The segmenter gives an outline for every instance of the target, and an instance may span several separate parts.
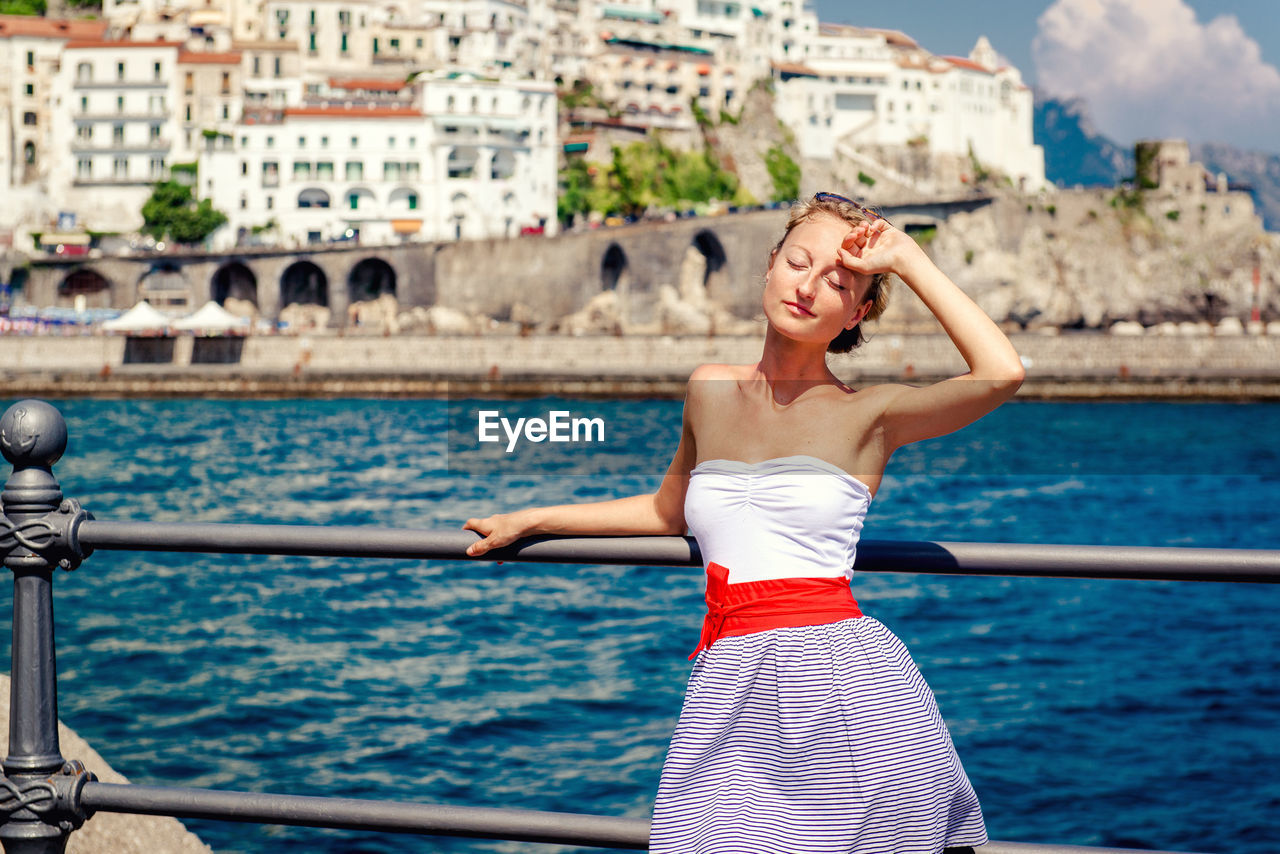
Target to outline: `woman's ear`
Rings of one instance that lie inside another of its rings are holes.
[[[873,301],[868,299],[859,306],[854,315],[844,328],[851,330],[860,323],[865,316],[869,313],[873,305]]]

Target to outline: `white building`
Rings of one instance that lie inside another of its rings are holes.
[[[50,231],[60,210],[65,210],[61,200],[50,192],[50,177],[69,168],[66,151],[55,143],[58,114],[55,99],[55,84],[65,44],[70,40],[101,39],[107,27],[104,21],[67,21],[21,16],[0,16],[0,193],[7,203],[0,205],[0,250],[10,245],[30,249],[30,231]]]
[[[1031,191],[1044,185],[1043,149],[1033,143],[1033,95],[1015,68],[1000,65],[988,41],[981,37],[969,58],[933,56],[900,32],[822,24],[804,65],[775,64],[779,116],[794,132],[805,156],[831,159],[840,147],[923,145],[932,154],[958,159],[973,158],[984,168],[1001,172]]]
[[[80,224],[87,229],[128,233],[142,226],[141,208],[155,182],[166,179],[172,163],[194,160],[194,149],[187,147],[179,130],[180,76],[178,72],[179,44],[166,42],[73,41],[64,46],[60,71],[55,81],[55,145],[63,164],[49,175],[50,192],[79,217]]]
[[[508,83],[455,74],[418,79],[409,104],[374,102],[287,107],[235,128],[233,145],[201,154],[201,192],[230,218],[215,239],[221,247],[230,246],[268,228],[287,243],[302,244],[354,238],[364,242],[423,241],[515,236],[525,227],[556,229],[556,107],[553,87],[537,82]]]

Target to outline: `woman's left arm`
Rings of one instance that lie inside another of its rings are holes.
[[[848,268],[861,273],[893,272],[916,294],[941,324],[969,367],[968,373],[922,388],[894,384],[879,389],[883,405],[881,421],[888,449],[952,432],[980,418],[1014,395],[1025,377],[1024,366],[1008,338],[980,307],[939,269],[912,238],[881,219],[854,229],[841,246],[840,259]]]

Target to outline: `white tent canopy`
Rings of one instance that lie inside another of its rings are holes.
[[[247,329],[249,324],[247,319],[235,316],[212,300],[205,303],[202,307],[192,314],[173,323],[173,328],[181,330],[199,330],[207,332],[221,332]]]
[[[142,300],[126,312],[118,317],[103,323],[103,329],[109,331],[132,332],[162,332],[170,326],[170,320],[151,305],[146,300]]]

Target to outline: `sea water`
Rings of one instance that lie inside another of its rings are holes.
[[[647,816],[701,621],[701,577],[688,568],[99,552],[54,580],[61,717],[137,783]],[[1263,854],[1280,846],[1280,586],[1254,584],[949,577],[892,573],[855,577],[859,604],[903,637],[933,688],[996,839]],[[680,433],[679,401],[540,401],[61,401],[71,441],[56,471],[66,492],[102,520],[289,523],[456,529],[469,517],[535,504],[601,500],[655,489]],[[867,539],[1280,548],[1280,407],[1268,404],[1016,403],[955,434],[898,452],[862,532]],[[550,851],[551,846],[188,821],[218,852]],[[602,419],[607,434],[599,444],[479,444],[471,430],[482,408],[529,419],[559,410]]]

